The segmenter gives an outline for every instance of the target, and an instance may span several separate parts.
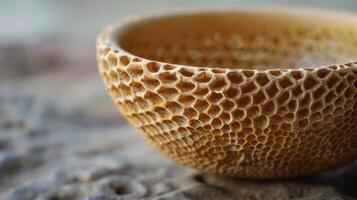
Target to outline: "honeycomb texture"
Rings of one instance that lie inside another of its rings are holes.
[[[213,13],[208,12],[152,17],[144,23],[138,23],[139,19],[127,21],[110,27],[101,33],[97,41],[97,57],[100,73],[104,81],[106,89],[120,112],[151,144],[178,163],[204,171],[223,175],[250,178],[274,178],[307,175],[339,166],[356,158],[357,152],[357,64],[356,60],[357,50],[357,17],[329,13],[330,18],[325,14],[318,15],[298,12],[273,14],[263,11],[230,11]],[[116,33],[124,27],[126,31]],[[222,20],[228,24],[222,26]],[[320,21],[314,19],[318,16]]]

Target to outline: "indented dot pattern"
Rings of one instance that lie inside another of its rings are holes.
[[[212,33],[208,30],[206,35],[198,30],[186,31],[184,35],[172,33],[171,41],[165,37],[155,40],[155,34],[149,34],[150,38],[136,34],[125,43],[127,50],[137,55],[128,54],[125,50],[113,51],[114,47],[107,43],[105,37],[98,37],[97,54],[99,69],[107,90],[120,111],[128,120],[148,141],[178,163],[204,171],[225,175],[252,178],[272,178],[305,175],[330,168],[353,159],[357,153],[357,62],[314,68],[298,68],[302,58],[292,59],[290,50],[297,48],[305,56],[307,51],[317,59],[335,61],[357,51],[356,45],[352,48],[340,46],[349,36],[350,42],[357,44],[357,36],[342,33],[341,41],[335,44],[342,50],[332,59],[330,54],[322,54],[322,49],[331,51],[328,46],[323,46],[323,39],[332,37],[329,30],[321,28],[312,29],[298,28],[260,36],[255,34],[250,38],[241,36],[237,33]],[[282,69],[272,69],[273,64],[292,67]],[[193,67],[175,64],[168,64],[164,62],[196,65],[201,67]],[[243,66],[240,68],[218,68],[226,65]],[[290,42],[288,49],[282,47],[286,42]],[[308,36],[316,40],[302,41]],[[205,45],[216,48],[205,49]],[[233,54],[241,48],[240,54]],[[204,67],[212,64],[215,67]],[[248,68],[254,65],[254,70]],[[268,52],[257,51],[262,49]]]

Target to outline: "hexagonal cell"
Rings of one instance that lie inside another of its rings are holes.
[[[249,117],[247,116],[242,120],[240,122],[243,128],[244,127],[248,127],[252,126],[252,119]]]
[[[278,81],[280,88],[285,89],[286,89],[294,85],[294,83],[290,80],[288,76],[283,76],[285,77],[280,78]]]
[[[204,127],[203,125],[203,130],[206,131],[212,131],[213,129],[214,128],[210,125],[205,125]],[[197,129],[198,129],[198,128],[197,127]]]
[[[199,114],[198,120],[203,124],[206,124],[210,122],[211,121],[211,117],[208,115],[204,113],[203,113]]]
[[[179,71],[179,73],[186,77],[192,77],[194,75],[195,71],[191,69],[185,68],[181,68]]]
[[[108,62],[111,68],[116,68],[118,65],[118,60],[115,54],[109,54],[107,57]]]
[[[227,75],[227,76],[231,82],[235,84],[239,84],[243,82],[244,80],[244,79],[240,73],[236,72],[229,72]]]
[[[133,114],[132,116],[138,124],[139,125],[144,125],[146,122],[145,118],[141,117],[143,116],[139,114]]]
[[[163,67],[164,70],[168,70],[168,71],[172,70],[176,68],[176,66],[168,64],[165,64]]]
[[[328,88],[332,89],[333,88],[337,85],[339,84],[342,79],[337,75],[333,73],[332,73],[328,79],[327,78],[326,83],[328,87]]]
[[[185,124],[189,121],[184,117],[182,116],[178,116],[176,115],[172,117],[172,121],[174,121],[177,125],[182,126],[187,125]]]
[[[319,122],[323,120],[323,115],[320,113],[316,113],[312,114],[311,118],[312,122]]]
[[[338,71],[337,72],[340,76],[341,78],[345,78],[345,76],[350,72],[343,70]],[[343,65],[339,67],[343,68],[346,66]]]
[[[154,111],[162,118],[167,118],[171,115],[170,114],[167,109],[163,107],[157,106],[158,107],[154,107]]]
[[[251,105],[252,105],[252,97],[250,96],[244,96],[242,97],[237,100],[237,105],[242,108],[246,108]]]
[[[119,82],[119,78],[118,74],[114,71],[110,71],[109,76],[110,80],[113,84],[117,84]]]
[[[310,105],[312,101],[310,93],[308,93],[301,99],[300,99],[299,103],[300,107],[306,107],[310,106]]]
[[[329,76],[332,72],[332,71],[331,69],[327,69],[321,68],[323,69],[318,69],[316,72],[317,76],[322,79],[324,79]]]
[[[181,134],[179,135],[185,136],[189,136],[190,134],[190,132],[187,128],[183,127],[179,127],[177,131],[179,131],[177,132]]]
[[[254,76],[256,72],[253,70],[242,70],[242,73],[246,78],[250,78]]]
[[[324,98],[324,96],[327,91],[324,86],[321,86],[317,88],[313,91],[312,95],[315,100],[317,100],[321,98]]]
[[[164,101],[160,96],[155,93],[149,91],[145,93],[144,98],[148,100],[149,101],[151,105],[158,105],[163,103]]]
[[[210,73],[206,71],[202,71],[204,72],[200,72],[195,76],[194,80],[199,83],[207,83],[212,79],[213,75]]]
[[[212,72],[217,74],[221,74],[226,73],[226,69],[220,68],[215,68],[211,69]]]
[[[295,116],[294,113],[287,113],[284,117],[284,119],[288,122],[293,122],[295,120]]]
[[[145,124],[151,124],[156,121],[149,115],[145,112],[145,113],[138,114],[145,120]]]
[[[226,111],[230,111],[235,108],[235,103],[233,101],[226,99],[228,100],[223,100],[221,103],[222,108]]]
[[[145,76],[142,79],[143,82],[146,87],[152,90],[156,89],[160,84],[159,80],[157,80],[157,79]]]
[[[282,72],[279,70],[270,70],[269,73],[273,76],[278,77],[282,75]]]
[[[257,117],[256,116],[253,120],[254,127],[262,129],[264,129],[268,127],[269,123],[268,117],[267,117],[263,115]]]
[[[215,91],[220,91],[224,90],[224,89],[227,85],[227,83],[225,79],[223,78],[218,78],[217,76],[217,78],[210,82],[208,87],[209,87],[210,90]]]
[[[287,108],[288,108],[290,112],[295,112],[297,108],[297,101],[295,100],[290,100],[288,104],[287,103]]]
[[[131,77],[136,78],[140,78],[143,74],[143,69],[141,65],[139,64],[131,64],[128,68],[127,70]]]
[[[252,106],[248,108],[247,111],[247,115],[250,117],[255,117],[261,114],[260,107],[256,106]]]
[[[230,131],[231,133],[231,129],[229,125],[228,124],[224,124],[221,128],[221,129],[224,134],[223,133],[222,137],[229,138],[231,137],[229,133]]]
[[[220,101],[221,99],[222,101],[223,95],[220,93],[212,92],[208,97],[208,101],[210,101],[212,103],[216,103]]]
[[[253,102],[255,105],[264,103],[267,99],[267,97],[266,97],[264,92],[262,91],[264,90],[260,90],[255,94],[253,96]]]
[[[220,118],[216,118],[212,120],[211,124],[213,127],[218,129],[222,127],[223,123],[221,119]]]
[[[284,105],[285,106],[280,106],[277,113],[281,114],[279,115],[284,115],[288,113],[289,112],[288,108]]]
[[[283,105],[287,103],[290,99],[290,93],[289,91],[285,91],[283,92],[278,96],[277,101],[278,105]]]
[[[178,90],[174,88],[165,87],[161,86],[157,91],[164,99],[169,101],[176,100],[179,94]]]
[[[293,91],[291,91],[293,96],[296,97],[298,97],[303,96],[304,92],[302,89],[302,86],[301,85],[297,85],[296,87],[291,90]]]
[[[158,63],[154,62],[150,62],[146,64],[146,67],[149,72],[153,73],[157,73],[160,69],[160,65]]]
[[[265,73],[258,73],[256,76],[255,81],[261,86],[265,86],[269,84],[270,82],[270,80]]]
[[[155,112],[147,111],[144,113],[153,120],[151,121],[155,121],[159,120],[159,118]]]
[[[166,106],[169,110],[170,112],[174,114],[179,115],[182,113],[183,109],[183,107],[179,104],[175,102],[168,102],[167,101]]]
[[[333,102],[337,98],[337,94],[336,96],[335,91],[330,91],[325,97],[325,102],[328,104]]]
[[[261,110],[262,114],[269,116],[270,116],[276,112],[276,106],[274,101],[270,101],[268,102],[263,105],[262,104]]]
[[[141,109],[145,109],[148,108],[149,104],[148,103],[144,98],[140,97],[136,97],[135,96],[134,101]]]
[[[177,126],[174,122],[174,121],[167,119],[163,120],[162,123],[164,123],[170,130],[177,129]]]
[[[193,96],[189,95],[180,95],[180,98],[179,96],[178,101],[182,104],[186,106],[188,106],[192,105],[195,100],[195,98]]]
[[[190,126],[194,128],[200,127],[202,124],[199,120],[194,119],[190,119],[189,122],[189,126]]]
[[[198,114],[198,113],[195,109],[191,108],[185,108],[183,114],[184,115],[191,119],[191,118],[195,118]]]
[[[120,89],[119,91],[114,85],[111,85],[110,89],[112,94],[114,95],[112,96],[116,99],[119,98],[123,96],[121,92],[120,93]]]
[[[299,80],[303,78],[304,77],[304,73],[300,70],[296,71],[293,71],[290,73],[292,77],[296,80]]]
[[[133,82],[130,84],[130,88],[131,87],[134,94],[138,96],[142,96],[145,92],[145,88],[139,83],[137,82]]]
[[[229,123],[232,119],[230,114],[226,112],[222,112],[219,116],[219,117],[224,123]],[[224,124],[226,125],[228,124]]]
[[[248,143],[254,146],[255,144],[256,146],[257,141],[257,137],[253,134],[248,134],[246,138],[247,143]],[[248,128],[250,129],[245,129],[245,131],[249,130],[249,132],[252,132],[252,129]]]
[[[347,87],[348,83],[346,83],[346,80],[342,80],[336,87],[335,90],[337,94],[342,94]]]
[[[212,116],[218,116],[220,114],[221,110],[221,108],[219,106],[215,105],[211,105],[208,110],[207,113]]]
[[[120,56],[119,61],[121,65],[126,66],[130,63],[130,59],[126,56]]]
[[[266,89],[266,91],[265,89],[267,95],[271,98],[272,98],[279,93],[279,89],[277,87],[275,82],[272,82]]]
[[[108,62],[104,59],[101,59],[99,65],[101,69],[102,72],[108,72],[109,70],[109,66]]]
[[[158,75],[160,76],[158,76],[160,81],[165,84],[168,84],[176,82],[177,78],[175,73],[171,72],[163,72]]]
[[[231,87],[227,89],[224,93],[226,97],[231,98],[235,98],[238,94],[239,91],[235,88]]]
[[[310,90],[318,86],[318,82],[314,77],[310,76],[308,76],[308,77],[304,79],[303,85],[305,90]]]
[[[123,95],[124,96],[130,96],[132,95],[132,91],[131,88],[124,84],[119,84],[117,88],[118,88]]]
[[[182,140],[186,145],[192,145],[194,141],[189,137],[183,137]]]
[[[196,86],[192,83],[185,81],[181,81],[176,84],[176,85],[179,90],[184,93],[186,93],[192,91],[195,87]]]
[[[244,110],[240,109],[235,109],[232,114],[233,115],[233,119],[235,120],[239,120],[238,121],[243,119],[244,117],[245,119],[246,114]]]
[[[297,129],[301,129],[299,130],[303,129],[306,129],[308,127],[309,123],[310,122],[306,119],[302,119],[298,121],[297,121],[296,125],[295,125]]]
[[[197,110],[198,112],[202,112],[206,111],[209,105],[209,103],[207,101],[203,100],[197,100],[195,104],[194,105],[194,106]]]
[[[197,88],[194,92],[195,95],[200,96],[205,96],[207,93],[208,95],[209,89],[207,88]]]
[[[122,70],[117,69],[118,77],[120,82],[127,84],[129,83],[131,79],[128,73]]]

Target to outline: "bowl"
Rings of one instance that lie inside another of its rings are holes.
[[[357,158],[357,15],[332,11],[310,10],[298,10],[283,8],[241,8],[239,9],[215,9],[176,11],[136,17],[130,17],[108,27],[97,37],[97,59],[100,73],[106,89],[118,110],[146,140],[171,159],[180,164],[191,167],[203,172],[246,178],[278,178],[304,176],[335,168],[352,161]]]

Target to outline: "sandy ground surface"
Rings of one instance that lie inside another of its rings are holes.
[[[152,4],[140,1],[118,1],[115,6],[110,6],[111,0],[99,7],[88,3],[82,6],[78,3],[72,5],[48,1],[41,4],[30,1],[24,5],[16,0],[14,4],[3,4],[3,15],[11,18],[12,14],[7,14],[8,9],[15,8],[14,12],[26,11],[24,15],[17,16],[12,34],[8,29],[0,31],[0,113],[0,199],[39,200],[108,199],[352,199],[357,198],[357,163],[334,171],[306,178],[271,181],[252,181],[220,177],[200,173],[194,170],[179,166],[167,159],[143,140],[136,131],[131,128],[115,109],[105,91],[97,72],[94,50],[94,38],[100,28],[117,18],[132,13],[175,7],[188,7],[201,5],[203,1],[173,1],[169,4],[164,1],[156,1]],[[37,23],[38,18],[45,17],[44,22],[37,28],[30,27],[23,31],[20,26],[28,26],[23,20],[30,16],[34,16],[31,20]],[[357,11],[357,5],[351,0],[340,1],[336,8]],[[47,14],[43,14],[39,17],[31,13],[45,8],[49,10]],[[333,8],[334,2],[326,1],[326,8]],[[291,1],[297,5],[308,1]],[[122,12],[114,13],[115,8],[120,8]],[[58,28],[61,23],[65,30]],[[322,2],[309,2],[318,5]],[[106,11],[113,13],[105,16]],[[3,16],[0,23],[5,23]],[[232,1],[224,1],[226,5]]]

